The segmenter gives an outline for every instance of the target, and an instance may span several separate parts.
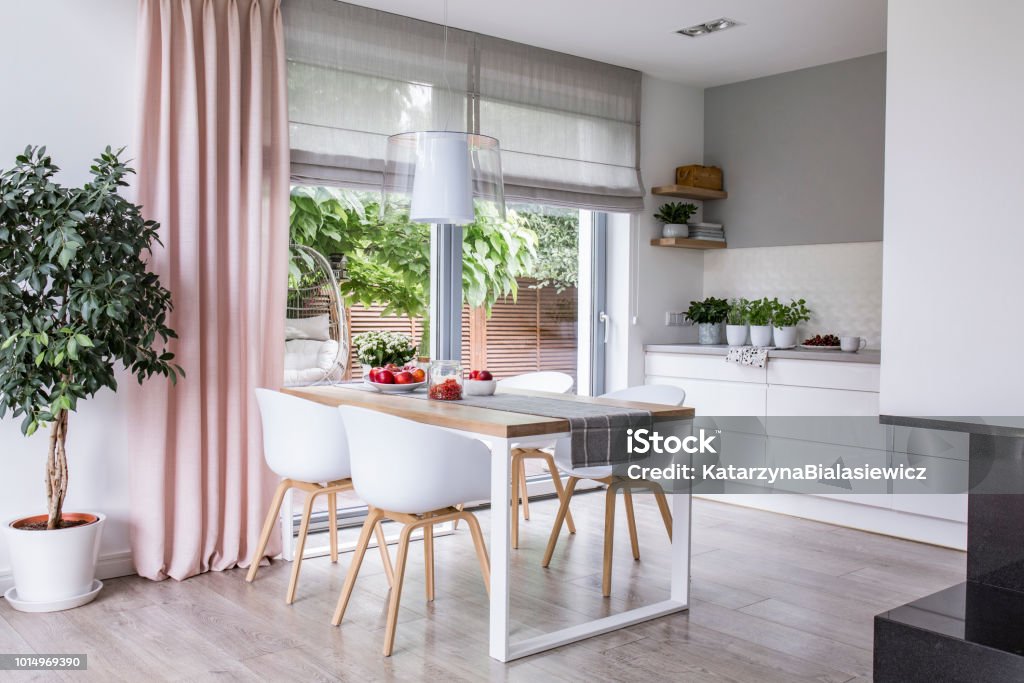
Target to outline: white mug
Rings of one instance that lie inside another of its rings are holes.
[[[840,337],[840,347],[843,352],[857,352],[867,346],[867,340],[861,337],[849,336]]]

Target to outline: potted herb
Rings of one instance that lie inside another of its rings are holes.
[[[691,301],[690,306],[685,315],[686,319],[698,325],[699,344],[719,344],[721,337],[721,326],[726,317],[729,310],[729,304],[727,300],[712,297],[708,297],[702,301]]]
[[[131,170],[108,147],[91,168],[93,179],[81,188],[66,188],[53,181],[58,169],[42,149],[27,148],[10,170],[0,172],[0,403],[0,418],[8,413],[21,418],[21,431],[28,437],[44,426],[50,430],[46,475],[47,513],[15,518],[2,526],[10,549],[15,586],[5,595],[15,608],[36,611],[64,609],[90,601],[103,585],[95,579],[95,565],[105,516],[98,511],[70,512],[62,510],[69,483],[66,441],[70,413],[104,387],[116,391],[115,368],[123,367],[141,382],[156,374],[175,380],[184,374],[162,347],[175,333],[166,324],[172,297],[146,265],[153,242],[159,243],[157,223],[143,219],[140,208],[117,194]]]
[[[807,307],[804,299],[794,299],[788,304],[782,304],[775,298],[772,302],[772,317],[773,333],[776,347],[783,349],[796,347],[797,338],[797,326],[802,322],[810,320],[810,311]]]
[[[678,237],[688,237],[689,233],[686,223],[697,211],[697,207],[691,203],[670,202],[661,206],[658,212],[654,214],[654,218],[663,224],[662,236],[667,238]]]
[[[749,302],[747,314],[751,344],[756,347],[767,347],[772,345],[772,317],[774,309],[771,300],[766,298]]]
[[[726,335],[727,343],[731,346],[742,346],[746,344],[748,335],[749,312],[750,302],[744,298],[738,298],[730,301],[729,309],[727,313],[726,322]]]
[[[416,357],[417,348],[409,336],[401,333],[386,331],[371,331],[354,335],[352,339],[357,358],[363,367],[364,376],[368,376],[371,367],[383,367],[390,364],[401,367]]]

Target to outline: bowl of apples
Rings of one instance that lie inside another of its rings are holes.
[[[409,393],[426,385],[426,374],[423,369],[411,364],[407,364],[401,368],[393,364],[389,364],[383,367],[373,367],[363,379],[366,385],[381,393]]]
[[[488,370],[472,370],[464,383],[464,390],[467,395],[476,396],[489,396],[494,394],[496,389],[496,381]]]

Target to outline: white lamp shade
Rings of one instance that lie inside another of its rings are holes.
[[[501,218],[505,217],[504,194],[498,141],[491,137],[461,132],[424,131],[399,134],[389,137],[385,165],[383,193],[383,208],[390,212],[408,209],[410,221],[421,223],[450,224],[464,225],[475,221],[475,202],[480,201],[492,202]]]
[[[419,136],[417,147],[417,158],[410,209],[410,220],[420,223],[446,223],[464,225],[474,221],[474,210],[470,166],[470,154],[467,136],[461,133],[425,132]]]

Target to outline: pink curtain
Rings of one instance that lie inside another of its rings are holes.
[[[147,217],[160,222],[163,247],[154,251],[153,266],[172,293],[175,307],[169,323],[180,336],[170,346],[188,375],[175,386],[155,379],[137,390],[133,398],[132,547],[138,574],[154,579],[179,578],[249,563],[275,482],[263,462],[260,424],[253,388],[279,386],[283,372],[283,330],[286,291],[289,183],[285,61],[280,0],[139,0],[139,91],[138,136],[135,147],[136,197]],[[279,553],[276,534],[267,553]]]

